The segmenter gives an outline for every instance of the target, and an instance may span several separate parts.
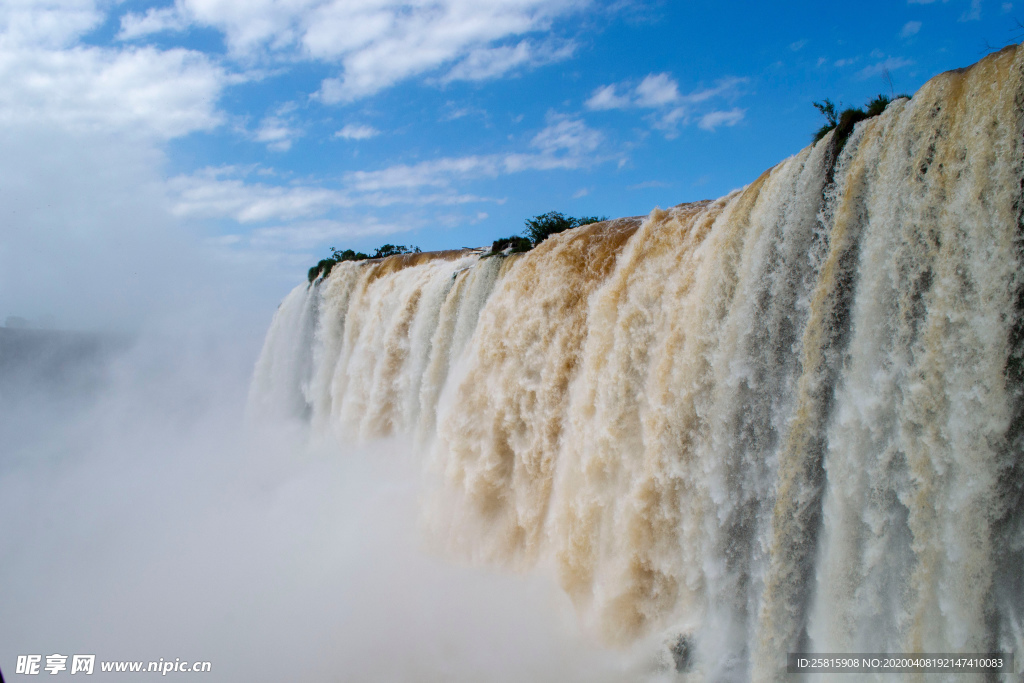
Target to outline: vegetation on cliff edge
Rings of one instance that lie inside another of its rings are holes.
[[[835,130],[833,141],[836,157],[844,147],[857,122],[882,114],[892,100],[887,96],[880,94],[868,101],[864,109],[856,108],[847,108],[840,112],[836,104],[827,98],[821,102],[813,102],[814,107],[826,118],[826,123],[813,135],[813,141],[818,142],[830,131]],[[892,99],[910,98],[910,95],[899,95]]]
[[[421,253],[421,248],[413,246],[385,244],[377,248],[372,255],[354,251],[350,249],[341,250],[331,247],[331,256],[321,260],[308,271],[308,279],[311,284],[319,277],[326,278],[337,263],[348,261],[357,261],[403,254]]]
[[[580,217],[567,216],[557,211],[552,211],[525,220],[525,235],[515,235],[495,240],[492,245],[491,254],[501,253],[510,248],[510,253],[519,253],[527,251],[538,245],[550,236],[573,228],[606,220],[607,217],[588,216]]]

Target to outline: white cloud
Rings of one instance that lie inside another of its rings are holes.
[[[600,132],[590,128],[580,119],[557,115],[548,115],[548,125],[532,139],[531,146],[540,150],[544,156],[553,156],[562,152],[567,153],[570,157],[578,158],[596,151],[603,140],[603,136]]]
[[[489,115],[487,110],[473,106],[458,106],[456,102],[449,100],[445,104],[446,113],[442,114],[439,120],[444,121],[452,121],[472,115],[487,120]],[[523,114],[511,118],[513,123],[519,123],[523,118]]]
[[[522,153],[505,155],[501,162],[502,169],[508,174],[528,170],[573,169],[590,166],[607,158],[597,153],[605,138],[600,132],[588,127],[582,120],[558,115],[548,115],[548,126],[538,133],[531,141],[531,146],[539,153]]]
[[[647,117],[653,127],[664,132],[666,137],[670,139],[677,137],[679,125],[687,125],[691,122],[690,108],[686,106],[679,106],[655,116]]]
[[[364,193],[376,193],[395,190],[409,190],[423,187],[446,188],[456,179],[494,178],[500,175],[533,170],[572,169],[585,167],[604,160],[598,151],[604,139],[600,132],[590,128],[580,119],[553,114],[548,117],[548,125],[534,136],[530,145],[536,152],[446,157],[411,165],[400,164],[376,171],[358,171],[345,175],[351,189]]]
[[[857,74],[858,78],[863,79],[882,74],[887,71],[893,71],[914,64],[913,60],[897,57],[890,57],[860,70]]]
[[[659,108],[678,103],[685,104],[694,104],[706,101],[715,97],[736,97],[739,93],[739,86],[747,82],[746,78],[729,77],[719,80],[715,87],[699,89],[685,95],[679,94],[678,83],[667,73],[647,75],[639,84],[632,88],[625,84],[612,84],[596,88],[585,104],[591,110],[637,107],[637,108]],[[619,95],[617,90],[621,87],[625,87],[625,94]]]
[[[616,93],[616,86],[615,84],[598,87],[584,104],[587,108],[593,110],[602,110],[627,108],[632,103],[628,96],[621,96]]]
[[[474,50],[446,74],[442,81],[465,80],[483,80],[499,76],[515,67],[530,62],[533,50],[531,42],[526,39],[513,46],[509,45],[490,48],[479,48]]]
[[[150,47],[124,49],[75,44],[76,40],[103,23],[103,14],[94,0],[10,0],[0,4],[0,121],[7,125],[23,122],[54,125],[74,132],[109,132],[164,139],[218,126],[222,116],[215,105],[230,78],[224,69],[199,52],[183,49],[160,50]]]
[[[655,110],[647,118],[652,127],[663,132],[668,139],[678,135],[679,126],[689,124],[694,118],[703,123],[703,115],[699,111],[702,105],[716,98],[734,99],[740,95],[740,87],[748,80],[744,78],[730,77],[719,80],[714,87],[699,89],[684,95],[679,92],[678,83],[668,73],[648,74],[638,85],[631,87],[626,83],[605,85],[595,89],[584,105],[590,110],[601,110],[635,108]],[[700,123],[700,127],[706,130],[714,130],[720,123],[709,126]],[[713,115],[708,121],[717,121]]]
[[[716,111],[710,112],[702,116],[698,125],[703,130],[714,131],[717,127],[722,126],[730,127],[735,125],[743,119],[745,114],[745,110],[736,108],[726,111]]]
[[[189,24],[188,18],[184,16],[174,7],[166,8],[150,8],[143,16],[133,12],[121,16],[121,29],[117,36],[117,40],[130,40],[140,38],[155,33],[167,31],[181,31],[186,29]]]
[[[226,72],[199,53],[182,49],[161,51],[150,48],[116,50],[92,47],[77,47],[64,50],[31,49],[0,50],[0,121],[8,122],[46,120],[72,130],[119,131],[161,138],[170,138],[217,126],[222,118],[215,105],[227,80]]]
[[[900,34],[901,38],[907,38],[916,35],[920,30],[923,23],[919,21],[908,21],[903,27]]]
[[[308,186],[274,186],[261,183],[245,183],[244,170],[233,167],[206,168],[194,174],[175,177],[168,181],[169,190],[177,197],[172,211],[177,216],[216,218],[229,217],[240,223],[247,223],[315,217],[322,215],[332,208],[349,206],[353,203],[340,191]]]
[[[399,204],[424,205],[455,205],[496,200],[460,192],[452,186],[456,183],[532,170],[569,169],[582,168],[608,159],[598,153],[604,137],[579,119],[551,114],[547,125],[530,141],[531,152],[445,157],[410,165],[398,164],[374,171],[357,171],[346,173],[337,187],[329,188],[305,184],[276,185],[249,181],[248,176],[260,173],[252,168],[230,167],[208,168],[193,174],[179,176],[168,181],[171,194],[175,196],[173,214],[184,217],[227,218],[240,223],[322,219],[332,212],[363,206],[383,207]]]
[[[482,156],[448,157],[418,163],[413,165],[397,164],[377,171],[356,171],[346,174],[345,178],[349,188],[362,193],[378,193],[383,191],[416,189],[424,187],[444,188],[449,186],[452,180],[458,178],[496,177],[501,169],[501,155],[488,155]]]
[[[346,221],[324,219],[293,223],[288,225],[260,228],[253,230],[249,238],[249,244],[252,248],[274,250],[295,250],[312,249],[332,240],[349,239],[356,237],[371,235],[384,235],[408,231],[411,227],[405,223],[381,223],[373,216],[368,216]]]
[[[740,94],[740,86],[746,83],[748,79],[735,77],[728,77],[718,81],[716,86],[712,88],[707,88],[695,91],[683,97],[682,100],[688,103],[697,103],[706,101],[715,97],[721,97],[734,98]]]
[[[655,180],[651,180],[628,186],[627,186],[626,190],[633,190],[653,188],[663,188],[670,187],[670,183]]]
[[[981,19],[981,0],[972,0],[969,9],[963,13],[959,20],[960,22],[971,21],[977,21]]]
[[[537,45],[529,40],[524,40],[513,46],[509,45],[494,47],[477,48],[472,51],[449,71],[440,81],[445,83],[457,80],[484,80],[499,77],[519,66],[534,67],[567,59],[572,56],[577,46],[572,41],[559,44],[551,41]]]
[[[679,99],[679,85],[669,74],[650,74],[635,89],[637,106],[644,106],[648,108],[655,109],[666,104],[671,104]]]
[[[176,0],[175,13],[193,24],[221,30],[232,55],[243,60],[305,58],[341,65],[341,74],[323,81],[317,97],[328,103],[347,102],[373,94],[407,78],[450,67],[442,81],[462,79],[476,80],[498,77],[517,67],[536,65],[567,58],[575,48],[571,41],[535,43],[525,38],[528,34],[549,30],[553,22],[585,7],[590,0],[434,0],[430,2],[398,3],[393,0],[288,0]],[[153,30],[181,21],[167,14],[151,20]],[[127,20],[126,26],[141,27],[146,17]]]
[[[373,127],[368,125],[348,124],[334,134],[337,137],[350,140],[362,140],[371,138],[380,134],[380,131]]]
[[[95,0],[5,0],[0,6],[0,40],[6,50],[20,47],[55,48],[66,47],[76,39],[102,22],[103,14],[96,6]]]
[[[179,217],[227,219],[244,224],[323,218],[332,212],[363,206],[383,207],[397,204],[430,205],[451,205],[488,201],[488,198],[457,193],[448,187],[452,178],[463,175],[457,167],[469,170],[474,166],[473,159],[443,159],[410,167],[400,165],[374,172],[355,172],[347,174],[339,187],[330,188],[307,184],[274,185],[246,180],[252,169],[233,167],[208,168],[189,175],[182,175],[168,180],[168,187],[175,199],[172,212]]]
[[[581,188],[572,195],[572,199],[578,199],[586,196],[590,194],[590,188]]]
[[[666,73],[647,75],[635,89],[636,106],[650,108],[655,108],[676,102],[680,99],[677,82]]]
[[[626,95],[617,95],[618,85],[614,84],[598,87],[584,105],[591,110],[612,109],[622,109],[630,107],[651,108],[658,108],[680,100],[677,82],[667,73],[660,73],[647,75],[639,84],[632,88],[626,87]]]
[[[808,41],[805,39],[801,39],[803,40],[796,41],[790,44],[789,47],[793,52],[798,51],[804,47]]]
[[[1001,9],[1003,13],[1007,13],[1011,12],[1013,8],[1013,4],[1009,2],[1005,2],[1001,4]]]
[[[266,143],[269,150],[283,152],[289,150],[294,139],[302,135],[302,131],[292,126],[286,117],[278,116],[269,116],[264,118],[254,138],[259,142]]]

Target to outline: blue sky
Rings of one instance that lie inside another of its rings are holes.
[[[0,313],[67,316],[102,299],[132,299],[112,274],[120,263],[152,253],[202,252],[204,267],[229,269],[267,300],[275,300],[332,246],[367,250],[385,242],[420,245],[424,250],[480,245],[521,230],[524,218],[555,209],[575,215],[635,216],[656,207],[723,195],[805,146],[822,120],[810,103],[826,97],[856,106],[879,92],[912,92],[937,72],[974,63],[987,52],[1024,37],[1016,22],[1024,4],[979,0],[842,4],[548,0],[178,0],[174,3],[103,0],[8,0],[0,10],[0,115],[5,161],[0,161],[0,209],[7,218],[0,247]],[[77,304],[54,305],[59,286],[90,292]],[[80,256],[54,274],[55,245]],[[135,294],[135,309],[150,302]]]

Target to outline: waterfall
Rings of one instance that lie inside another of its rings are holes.
[[[455,556],[518,568],[552,566],[587,628],[609,644],[623,646],[656,633],[685,646],[694,680],[781,680],[788,652],[1024,652],[1024,222],[1024,49],[1014,45],[962,70],[943,73],[858,126],[840,150],[831,133],[728,196],[566,230],[524,254],[493,255],[464,250],[341,263],[327,277],[294,289],[276,314],[252,383],[251,412],[305,419],[314,434],[333,434],[340,442],[408,434],[422,454],[428,490],[422,505],[426,532]]]

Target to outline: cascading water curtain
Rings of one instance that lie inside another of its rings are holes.
[[[552,237],[527,254],[485,257],[471,251],[411,255],[337,266],[327,278],[297,288],[284,300],[271,328],[252,383],[251,411],[308,419],[313,433],[346,439],[408,434],[423,452],[429,493],[422,510],[429,533],[457,556],[519,567],[551,562],[588,628],[615,646],[660,633],[685,644],[688,673],[695,680],[782,680],[788,652],[1024,652],[1024,388],[1022,169],[1024,50],[1012,46],[967,69],[938,75],[913,96],[860,123],[841,149],[831,134],[727,197],[582,227]]]

